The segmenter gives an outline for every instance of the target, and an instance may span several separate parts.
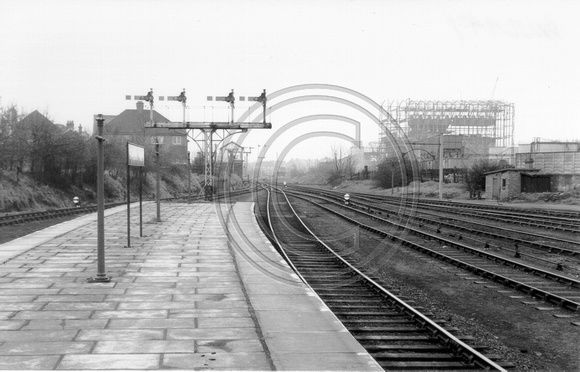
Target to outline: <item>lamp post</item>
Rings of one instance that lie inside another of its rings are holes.
[[[104,121],[102,114],[99,114],[96,119],[97,123],[97,136],[95,137],[97,140],[97,231],[97,246],[98,264],[96,277],[92,278],[89,278],[89,282],[108,282],[112,279],[106,276],[105,269],[104,231],[104,152],[103,150],[105,138],[102,136]]]

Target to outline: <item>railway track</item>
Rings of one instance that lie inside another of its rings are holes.
[[[551,230],[580,234],[580,213],[545,209],[531,209],[523,210],[518,208],[495,205],[480,205],[472,203],[465,203],[454,201],[445,201],[425,199],[402,198],[391,196],[381,196],[359,193],[351,193],[351,197],[362,200],[400,208],[405,207],[417,209],[424,211],[434,211],[438,213],[445,213],[472,217],[478,217],[483,219],[522,226],[538,227]],[[291,188],[341,197],[340,193],[322,189],[293,185]]]
[[[423,208],[423,201],[411,203],[407,203],[400,201],[398,205],[392,200],[383,201],[365,194],[357,194],[349,200],[349,204],[379,215],[390,216],[396,219],[406,218],[411,219],[419,225],[429,224],[436,230],[443,228],[448,228],[459,233],[466,232],[477,236],[481,242],[481,235],[498,240],[498,245],[507,242],[514,245],[514,249],[527,247],[542,250],[549,253],[561,253],[572,256],[580,255],[580,246],[575,231],[562,228],[565,233],[545,233],[541,230],[555,230],[551,223],[543,224],[541,217],[536,217],[537,223],[533,229],[518,230],[507,228],[499,224],[491,224],[484,221],[489,218],[471,214],[471,210],[466,213],[462,208],[466,203],[460,204],[453,207],[443,207],[443,209]],[[317,189],[297,188],[307,193],[320,195],[342,203],[343,196],[337,193]],[[483,241],[483,245],[489,245],[490,241]],[[574,225],[577,221],[569,219]],[[496,217],[491,219],[497,221]]]
[[[495,206],[491,209],[488,207],[480,206],[477,208],[472,207],[471,204],[454,202],[453,204],[446,203],[438,204],[432,201],[422,201],[418,203],[407,202],[409,204],[418,207],[423,211],[435,211],[439,213],[457,214],[462,216],[477,217],[488,220],[502,223],[515,224],[521,226],[540,227],[540,228],[576,234],[580,233],[580,216],[574,213],[564,213],[559,215],[555,215],[556,211],[551,211],[552,215],[542,215],[540,211],[533,211],[527,212],[514,210],[513,208],[505,208],[499,209]],[[381,199],[362,194],[356,194],[356,196],[369,201],[376,201]],[[392,205],[397,205],[397,200],[393,198],[388,198],[382,201]]]
[[[95,212],[97,209],[97,205],[92,205],[88,206],[82,207],[65,208],[42,211],[34,212],[14,213],[0,216],[0,227],[5,226],[27,223],[35,221],[43,220],[61,217]],[[110,208],[125,204],[120,202],[118,203],[108,203],[104,208]]]
[[[42,211],[18,213],[13,213],[0,216],[0,227],[27,223],[35,221],[45,220],[55,218],[97,212],[97,205],[90,205],[82,207],[64,208]],[[251,192],[253,188],[246,188],[225,193],[219,193],[214,195],[213,198],[217,200],[236,196]],[[162,201],[175,201],[189,198],[187,195],[183,196],[167,198],[163,198]],[[113,203],[108,203],[105,205],[105,209],[127,204],[125,202],[117,202]],[[190,198],[196,200],[200,200],[204,197],[197,195]]]
[[[454,335],[455,329],[445,329],[445,322],[431,320],[428,314],[421,313],[421,309],[412,307],[412,299],[402,299],[343,258],[329,246],[314,235],[300,219],[286,196],[280,191],[269,192],[263,213],[267,218],[269,229],[268,234],[294,270],[321,298],[359,342],[377,361],[385,370],[503,370],[511,364],[494,361],[466,343],[471,338],[458,335]]]
[[[480,211],[501,213],[501,215],[518,218],[518,216],[539,217],[545,220],[552,220],[556,223],[563,222],[567,222],[566,219],[571,219],[580,220],[580,213],[571,211],[567,211],[546,209],[530,209],[522,210],[516,207],[511,207],[499,205],[484,205],[454,201],[427,199],[422,199],[421,203],[425,205],[436,206],[450,206],[452,207],[459,206],[464,209],[468,209],[472,211]],[[356,195],[370,196],[376,199],[385,200],[401,201],[401,198],[389,196],[381,196],[359,193],[353,193]],[[574,226],[579,226],[580,225],[577,220]]]
[[[317,195],[306,195],[302,192],[289,191],[288,194],[302,199],[314,204],[318,207],[382,238],[387,238],[404,246],[432,256],[472,273],[528,294],[536,298],[572,311],[580,311],[580,281],[553,271],[540,268],[502,256],[488,250],[474,247],[452,238],[411,227],[407,224],[398,223],[384,218],[374,213],[370,213]],[[312,198],[317,198],[324,203],[316,203]]]

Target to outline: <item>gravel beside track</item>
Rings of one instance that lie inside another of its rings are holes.
[[[557,313],[557,309],[538,311],[532,298],[513,291],[508,291],[490,282],[459,275],[461,271],[452,266],[441,263],[434,264],[428,257],[410,251],[404,247],[396,247],[388,252],[383,259],[376,257],[369,259],[369,255],[376,254],[376,247],[383,243],[381,239],[360,231],[359,240],[359,250],[352,254],[361,260],[370,264],[386,285],[397,287],[403,295],[408,294],[416,297],[419,305],[430,310],[438,317],[449,320],[450,325],[460,328],[460,332],[469,334],[476,338],[478,344],[489,346],[492,353],[497,354],[504,359],[516,364],[516,370],[530,370],[573,371],[580,370],[580,362],[578,356],[580,352],[580,328],[570,324],[580,318],[557,318],[552,315]],[[300,212],[309,226],[327,236],[343,236],[346,231],[353,231],[352,226],[337,217],[332,217],[303,201],[296,201],[299,206]],[[333,245],[352,250],[353,242],[346,238],[335,240]]]

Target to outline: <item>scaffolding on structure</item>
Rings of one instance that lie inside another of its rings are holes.
[[[448,138],[446,142],[460,142],[464,153],[470,153],[477,152],[481,155],[486,155],[490,147],[513,147],[514,115],[514,104],[496,101],[415,101],[409,99],[391,106],[387,109],[396,120],[398,126],[390,125],[385,123],[395,138],[406,139],[412,142],[425,141],[443,133]]]
[[[510,152],[509,161],[513,163],[514,135],[514,104],[495,100],[479,101],[414,101],[409,99],[404,101],[389,104],[386,108],[394,120],[380,120],[393,136],[389,138],[384,132],[380,136],[380,153],[382,158],[406,155],[396,153],[396,149],[405,144],[412,148],[413,157],[418,161],[421,172],[432,171],[441,163],[446,173],[459,169],[467,169],[476,159],[493,157],[500,153]],[[393,139],[400,143],[397,147],[392,143]],[[441,153],[442,160],[438,161]]]

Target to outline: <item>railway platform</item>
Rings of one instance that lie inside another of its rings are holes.
[[[139,237],[138,218],[132,217],[131,247],[127,247],[126,206],[105,211],[105,264],[110,283],[90,283],[87,279],[95,276],[97,268],[97,229],[96,214],[84,216],[0,245],[0,369],[21,370],[148,370],[152,369],[279,370],[338,370],[377,371],[382,369],[345,329],[328,309],[292,272],[260,230],[253,214],[252,203],[218,204],[204,203],[163,205],[160,223],[155,221],[155,203],[145,203],[143,237]],[[132,216],[138,215],[133,207]]]

